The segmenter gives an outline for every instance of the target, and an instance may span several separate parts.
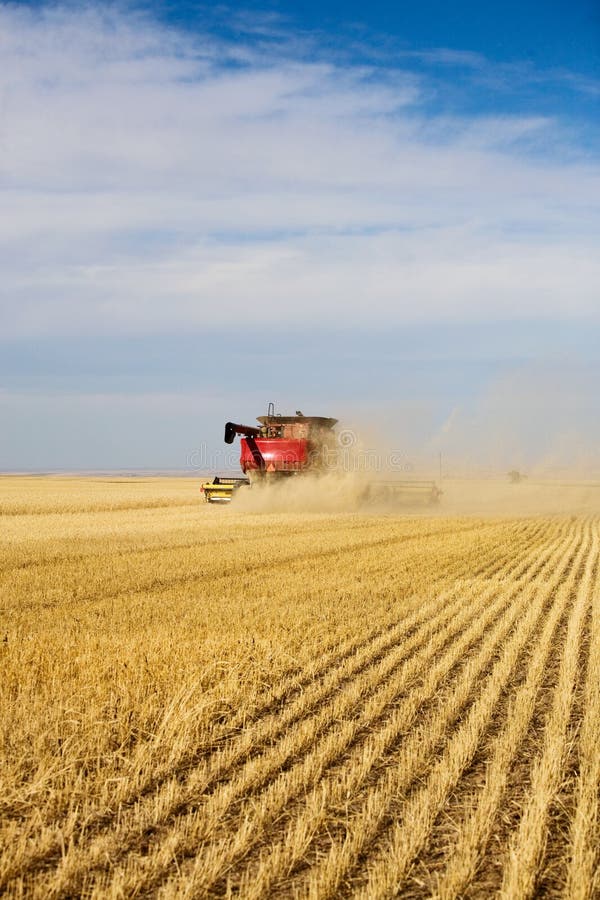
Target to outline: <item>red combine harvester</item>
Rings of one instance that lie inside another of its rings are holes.
[[[338,421],[333,418],[314,416],[304,416],[300,410],[293,416],[275,415],[274,404],[270,402],[267,415],[257,417],[260,427],[241,425],[231,422],[225,423],[225,443],[232,444],[236,436],[240,434],[240,465],[245,477],[241,478],[217,476],[213,481],[202,484],[201,489],[207,502],[229,501],[237,489],[252,482],[275,479],[306,473],[322,472],[327,465],[331,466],[336,450],[336,442],[333,428]]]
[[[200,489],[207,502],[229,502],[239,488],[259,482],[270,482],[293,476],[304,475],[316,475],[335,470],[339,451],[334,428],[338,419],[316,416],[304,416],[300,410],[293,416],[275,415],[274,403],[269,403],[267,415],[257,417],[259,427],[242,425],[231,422],[226,423],[224,440],[228,444],[232,444],[236,436],[240,435],[240,464],[244,477],[216,476],[213,481],[202,484]],[[434,481],[379,481],[366,483],[361,493],[363,498],[369,499],[401,493],[405,495],[423,494],[431,501],[437,501],[441,493]]]

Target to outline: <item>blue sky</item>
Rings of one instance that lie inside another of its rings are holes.
[[[441,448],[459,466],[599,468],[600,224],[600,11],[594,1],[479,4],[470,2],[383,3],[93,4],[0,3],[0,266],[0,469],[187,468],[202,451],[218,465],[224,419],[253,419],[272,398],[281,407],[339,416],[426,467]]]

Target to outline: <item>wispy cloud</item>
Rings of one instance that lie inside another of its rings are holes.
[[[558,116],[433,114],[430,97],[444,93],[444,83],[404,63],[372,66],[313,52],[317,37],[297,39],[278,21],[257,21],[258,38],[232,42],[203,33],[191,34],[161,25],[143,13],[102,6],[29,9],[2,5],[0,49],[0,260],[3,272],[0,315],[3,334],[172,331],[257,321],[285,324],[313,318],[324,323],[403,322],[418,319],[597,315],[600,264],[597,260],[600,169],[596,160],[561,156],[567,136]],[[429,62],[463,67],[477,78],[489,64],[477,54],[442,49],[429,52]]]
[[[472,51],[451,49],[442,47],[431,50],[407,50],[401,51],[403,57],[408,59],[413,58],[429,63],[455,67],[464,67],[478,70],[486,68],[488,64],[486,58],[482,54]]]

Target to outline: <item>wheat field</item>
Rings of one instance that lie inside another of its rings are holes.
[[[189,479],[5,478],[0,479],[2,573],[0,601],[0,892],[10,897],[359,897],[520,898],[537,896],[585,898],[600,897],[599,853],[600,723],[600,661],[599,518],[594,514],[485,517],[399,512],[254,512],[199,504],[198,485]]]

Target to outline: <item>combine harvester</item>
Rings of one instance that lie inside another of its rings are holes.
[[[202,484],[200,489],[208,503],[230,502],[237,490],[259,483],[267,484],[291,477],[314,477],[340,470],[339,460],[340,448],[334,428],[338,419],[316,416],[305,416],[298,410],[294,416],[275,415],[274,404],[269,403],[267,415],[257,417],[260,426],[249,426],[228,422],[225,427],[225,442],[231,445],[240,434],[240,461],[243,477],[216,476],[213,480]],[[400,498],[404,500],[420,499],[432,503],[438,503],[441,491],[435,481],[409,479],[389,481],[375,480],[367,482],[359,492],[359,500],[373,501]]]

